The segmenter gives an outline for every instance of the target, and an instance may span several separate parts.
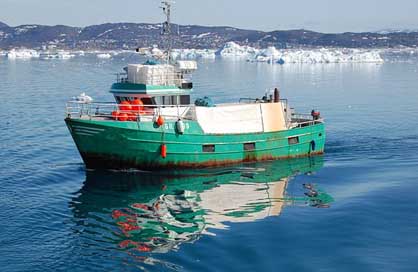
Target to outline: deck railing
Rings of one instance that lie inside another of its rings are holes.
[[[309,114],[305,114],[293,113],[291,115],[291,122],[294,128],[295,127],[302,127],[309,126],[317,124],[322,123],[324,122],[323,118],[313,118],[313,116]]]
[[[298,128],[309,126],[311,126],[317,124],[323,123],[324,120],[322,119],[318,119],[314,120],[300,121],[298,121],[294,122],[292,119],[293,128],[297,127]]]
[[[196,113],[196,107],[194,104],[188,105],[140,105],[141,109],[136,108],[136,105],[117,104],[112,102],[108,103],[85,103],[78,101],[71,101],[66,103],[66,117],[71,118],[98,119],[118,120],[117,116],[114,115],[115,112],[128,114],[129,119],[130,121],[155,120],[156,117],[161,116],[168,120],[176,120],[180,119],[185,120],[197,120]],[[309,126],[324,122],[322,118],[314,119],[310,114],[301,114],[293,113],[288,117],[286,117],[287,127],[292,128]],[[131,107],[133,108],[125,111],[125,107]]]
[[[157,74],[153,74],[147,75],[146,79],[142,79],[141,82],[130,82],[128,78],[128,73],[119,73],[115,74],[117,83],[136,83],[136,84],[140,83],[150,85],[174,86],[182,87],[183,85],[188,83],[192,83],[192,79],[191,75],[186,73],[180,72],[170,72],[172,73]]]
[[[195,105],[142,105],[138,106],[134,105],[119,104],[113,103],[85,103],[78,101],[69,101],[66,105],[66,116],[70,118],[84,118],[91,119],[95,118],[114,119],[116,117],[112,113],[118,112],[119,114],[123,113],[136,115],[138,120],[142,118],[153,118],[157,116],[162,116],[168,119],[196,120]],[[131,107],[132,109],[125,110],[126,107]],[[132,115],[129,117],[132,118]]]

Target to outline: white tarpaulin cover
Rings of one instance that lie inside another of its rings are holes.
[[[132,64],[128,64],[128,80],[130,83],[152,85],[175,85],[175,80],[176,82],[175,75],[174,66],[170,65],[150,65]]]
[[[286,130],[286,123],[284,117],[281,103],[261,103],[259,104],[250,104],[244,105],[240,104],[234,105],[229,105],[214,107],[196,107],[196,116],[199,124],[204,132],[210,134],[223,134],[246,133],[268,132]]]
[[[196,107],[196,116],[199,124],[205,133],[218,134],[246,133],[255,132],[263,132],[261,113],[259,104],[252,104],[250,105],[237,105],[213,107]]]

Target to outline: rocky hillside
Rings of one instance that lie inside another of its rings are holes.
[[[349,33],[327,34],[304,30],[291,30],[267,32],[226,27],[214,27],[190,25],[174,25],[176,32],[173,47],[178,48],[218,48],[229,41],[234,41],[242,45],[260,47],[275,46],[279,48],[306,47],[346,47],[353,48],[394,47],[401,46],[418,47],[418,32],[368,33]],[[156,44],[162,46],[159,24],[113,23],[89,26],[82,28],[59,25],[55,26],[33,25],[24,25],[12,27],[0,21],[0,48],[7,49],[16,47],[39,48],[43,46],[55,46],[59,48],[74,49],[132,49],[138,47],[146,47]]]

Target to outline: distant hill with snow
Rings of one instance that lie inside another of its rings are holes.
[[[222,26],[217,27],[190,25],[174,25],[174,29],[178,32],[175,36],[173,47],[178,48],[218,48],[231,40],[241,45],[265,48],[272,46],[279,48],[324,47],[369,48],[396,47],[400,46],[413,47],[418,47],[418,32],[409,31],[352,33],[327,34],[305,30],[286,30],[267,32],[252,30],[247,30]],[[159,24],[113,23],[89,26],[82,28],[59,25],[55,26],[33,25],[24,25],[13,27],[0,22],[0,48],[7,49],[16,47],[39,48],[46,46],[68,49],[132,49],[138,47],[148,47],[154,45],[164,46],[161,40]]]

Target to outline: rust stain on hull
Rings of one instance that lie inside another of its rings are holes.
[[[125,160],[114,156],[86,153],[80,153],[88,169],[105,169],[124,170],[128,169],[149,170],[175,170],[180,169],[203,168],[220,167],[243,163],[279,160],[294,158],[299,158],[320,155],[325,153],[322,151],[316,151],[309,154],[300,155],[284,156],[275,157],[270,155],[260,156],[262,157],[252,156],[247,156],[241,160],[211,160],[197,163],[195,162],[162,163],[158,162],[144,162],[138,163],[133,160]]]

